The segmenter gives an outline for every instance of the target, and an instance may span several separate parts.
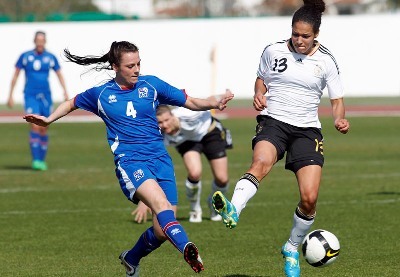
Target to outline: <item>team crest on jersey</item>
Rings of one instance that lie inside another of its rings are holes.
[[[315,64],[314,71],[314,76],[321,78],[323,74],[323,70],[321,66],[322,65],[317,64],[316,66]]]
[[[50,58],[48,57],[43,57],[43,63],[49,63],[50,62]]]
[[[34,56],[33,55],[29,55],[28,57],[28,61],[31,62],[34,60]]]
[[[110,95],[108,98],[108,102],[111,103],[116,103],[117,101],[117,99],[115,95]]]
[[[138,89],[139,97],[139,98],[143,98],[148,97],[148,88],[146,87],[142,87],[144,88],[140,88]]]
[[[138,181],[142,178],[144,177],[144,173],[142,169],[137,169],[139,170],[136,170],[133,174],[136,181]]]

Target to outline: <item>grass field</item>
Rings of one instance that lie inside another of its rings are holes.
[[[150,226],[150,222],[141,225],[133,223],[130,213],[133,207],[121,192],[115,176],[112,156],[106,143],[104,126],[99,123],[55,123],[50,130],[51,139],[48,158],[49,168],[48,172],[34,172],[30,170],[30,157],[27,142],[28,125],[22,124],[0,124],[1,142],[0,169],[0,276],[125,276],[123,267],[119,263],[118,256],[121,251],[131,247],[142,232]],[[324,148],[326,160],[318,206],[318,214],[313,229],[326,229],[336,234],[341,243],[341,252],[337,261],[331,266],[324,268],[312,268],[302,258],[302,276],[399,276],[400,236],[400,118],[380,117],[376,118],[350,118],[352,125],[349,135],[342,135],[335,131],[330,118],[322,118],[325,139]],[[199,246],[206,270],[200,276],[250,277],[263,276],[283,276],[280,248],[288,237],[292,222],[292,215],[298,201],[298,192],[293,173],[284,170],[282,161],[277,164],[267,179],[262,181],[259,191],[242,213],[238,227],[232,230],[226,229],[222,223],[210,222],[206,217],[201,224],[190,224],[187,220],[188,206],[184,194],[183,182],[186,175],[180,159],[171,148],[176,168],[180,203],[178,217],[191,238]],[[224,120],[224,124],[231,129],[234,140],[234,149],[229,151],[230,197],[236,181],[248,168],[251,158],[250,143],[254,128],[254,119]],[[178,253],[169,243],[165,243],[161,248],[141,261],[141,276],[196,276]],[[205,163],[203,181],[203,213],[207,216],[206,198],[210,190],[211,175],[208,167]]]

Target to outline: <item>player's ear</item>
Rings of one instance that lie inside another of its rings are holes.
[[[112,67],[115,72],[118,72],[118,68],[119,69],[117,65],[114,63],[113,62]]]

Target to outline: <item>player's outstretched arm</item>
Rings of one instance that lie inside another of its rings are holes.
[[[53,122],[73,111],[77,109],[74,104],[74,99],[70,99],[60,104],[54,112],[48,117],[41,116],[33,114],[28,114],[22,117],[28,122],[41,126],[45,127],[49,125]]]
[[[234,94],[228,89],[227,89],[224,94],[209,97],[205,99],[190,97],[189,95],[184,106],[185,107],[191,110],[198,111],[214,109],[224,110],[227,106],[227,103],[234,98]]]
[[[63,89],[63,94],[65,102],[66,101],[68,101],[68,95],[65,82],[63,75],[61,72],[61,70],[57,70],[59,71],[56,71],[56,74]]]
[[[332,116],[333,114],[335,128],[340,132],[344,134],[348,132],[350,128],[350,124],[346,118],[345,120],[345,110],[343,98],[338,98],[340,99],[331,99],[332,111]]]

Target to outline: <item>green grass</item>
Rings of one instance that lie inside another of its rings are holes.
[[[0,169],[0,276],[124,276],[124,271],[117,258],[121,251],[132,246],[143,231],[150,226],[149,222],[141,225],[133,223],[130,212],[134,208],[121,192],[116,178],[111,153],[106,143],[104,126],[99,123],[84,124],[56,123],[50,128],[49,170],[45,172],[34,172],[30,170],[30,157],[27,142],[28,126],[24,124],[0,124],[1,142]],[[321,269],[308,266],[302,258],[302,276],[398,276],[400,268],[399,258],[400,200],[400,119],[389,118],[351,118],[352,127],[349,135],[341,135],[334,129],[330,118],[322,118],[325,139],[324,148],[326,160],[319,198],[317,218],[313,228],[327,229],[337,235],[341,243],[341,252],[335,264]],[[179,156],[171,148],[171,152],[176,168],[180,204],[177,216],[193,241],[199,246],[206,270],[200,276],[240,276],[244,277],[267,276],[283,276],[280,248],[288,237],[292,222],[292,215],[298,201],[298,191],[293,173],[284,170],[282,161],[276,165],[267,179],[262,182],[259,191],[243,211],[237,229],[227,230],[222,223],[211,222],[205,218],[201,224],[191,224],[187,221],[188,205],[185,198],[183,184],[186,173]],[[234,140],[234,149],[229,151],[230,197],[236,182],[249,166],[251,159],[251,140],[254,128],[255,119],[223,120],[225,125],[231,129]],[[180,254],[169,243],[165,243],[161,248],[141,261],[141,276],[197,276],[183,260]],[[202,206],[207,217],[206,198],[210,190],[211,175],[208,165],[204,163]]]

